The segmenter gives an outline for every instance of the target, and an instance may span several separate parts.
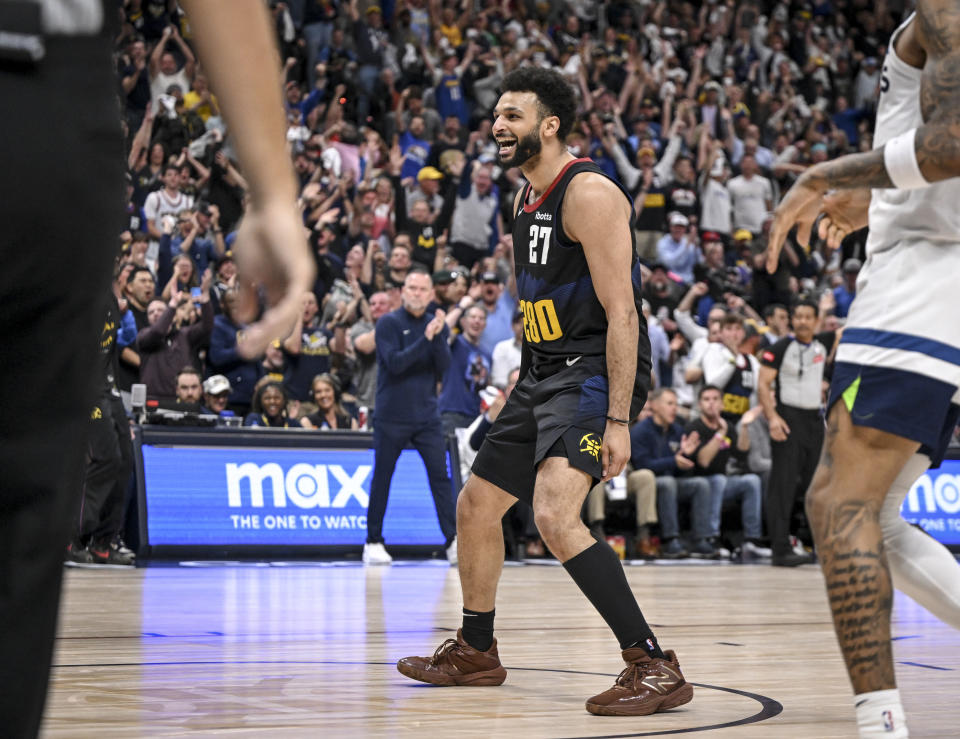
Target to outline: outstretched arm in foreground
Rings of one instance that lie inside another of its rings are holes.
[[[243,318],[254,318],[261,288],[269,306],[259,321],[248,328],[241,350],[248,356],[258,356],[270,341],[287,335],[302,310],[302,296],[313,284],[314,269],[297,206],[297,188],[285,141],[286,124],[278,83],[280,64],[265,6],[260,0],[184,0],[201,59],[230,128],[246,179],[250,184],[251,201],[237,238],[238,282],[241,290]]]

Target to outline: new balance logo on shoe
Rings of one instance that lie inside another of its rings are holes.
[[[647,675],[640,683],[659,693],[664,694],[680,682],[680,676],[664,664],[660,667],[661,675]]]
[[[589,699],[586,703],[587,712],[598,715],[641,716],[672,709],[690,702],[693,697],[693,687],[683,679],[675,653],[668,650],[663,658],[651,658],[643,648],[628,648],[622,652],[627,667],[621,672],[612,688]]]

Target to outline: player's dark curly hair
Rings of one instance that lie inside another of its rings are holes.
[[[502,85],[502,92],[532,92],[537,96],[540,120],[547,116],[555,116],[559,117],[558,137],[562,143],[573,128],[576,116],[576,107],[574,91],[561,74],[555,71],[533,66],[523,66],[509,73],[504,79]]]

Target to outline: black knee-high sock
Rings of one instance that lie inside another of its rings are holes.
[[[479,651],[484,652],[490,649],[493,642],[493,629],[495,610],[487,612],[477,612],[463,607],[463,616],[462,637],[470,646]]]
[[[643,615],[627,582],[623,568],[618,557],[606,542],[598,542],[562,564],[566,570],[613,631],[622,649],[641,646],[653,657],[663,658],[664,655]]]

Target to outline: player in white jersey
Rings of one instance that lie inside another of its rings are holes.
[[[960,323],[950,319],[950,309],[960,268],[960,180],[950,179],[960,175],[960,3],[956,0],[919,0],[917,11],[895,33],[883,66],[874,151],[818,164],[805,172],[778,207],[770,239],[767,268],[775,268],[783,241],[795,223],[802,240],[819,212],[826,213],[818,232],[834,248],[849,231],[870,224],[866,263],[858,279],[857,292],[838,351],[829,404],[828,428],[821,462],[807,497],[807,508],[823,569],[836,630],[852,683],[861,738],[908,736],[894,676],[890,638],[892,583],[947,622],[960,628],[960,570],[952,556],[935,541],[904,523],[898,514],[905,492],[931,461],[938,464],[960,413]]]

